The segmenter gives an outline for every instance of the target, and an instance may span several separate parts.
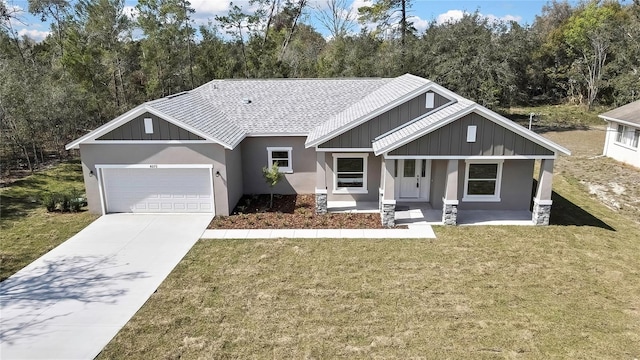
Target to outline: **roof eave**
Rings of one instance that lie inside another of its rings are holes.
[[[418,96],[424,92],[428,91],[430,86],[435,83],[429,80],[429,82],[406,94],[364,115],[344,126],[338,128],[325,135],[309,141],[309,137],[305,143],[305,148],[308,148],[320,145],[344,133],[381,114],[401,104],[411,98]]]
[[[537,134],[490,110],[476,103],[472,103],[470,106],[450,115],[439,121],[426,127],[412,136],[378,149],[374,149],[374,154],[377,156],[394,150],[429,133],[438,129],[456,120],[473,112],[478,112],[501,123],[502,125],[520,135],[554,152],[554,157],[559,153],[563,153],[567,155],[571,155],[571,151]]]
[[[165,114],[149,105],[149,103],[145,103],[125,113],[104,125],[86,134],[80,138],[64,146],[66,150],[74,149],[78,149],[81,144],[90,140],[94,140],[105,134],[143,114],[148,112],[158,117],[205,139],[216,143],[225,148],[231,150],[244,138],[244,133],[239,141],[234,142],[234,144],[229,144],[214,138],[209,135],[190,126],[172,117]]]
[[[608,122],[613,122],[620,123],[626,125],[632,126],[633,127],[640,128],[640,124],[619,119],[606,116],[602,115],[598,115],[598,117]]]

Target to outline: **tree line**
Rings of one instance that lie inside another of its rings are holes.
[[[194,10],[188,0],[138,0],[135,16],[126,12],[124,0],[28,0],[28,11],[51,23],[51,33],[41,42],[18,35],[14,26],[19,19],[4,2],[0,2],[0,157],[3,171],[18,168],[35,169],[50,158],[65,156],[64,144],[145,101],[192,89],[213,79],[236,78],[394,77],[407,72],[430,79],[487,107],[502,108],[519,105],[574,103],[590,107],[596,104],[618,106],[640,98],[640,0],[626,4],[615,1],[587,1],[574,6],[565,1],[550,0],[531,25],[489,19],[476,12],[465,14],[461,19],[444,23],[431,22],[424,31],[417,31],[411,21],[411,0],[378,0],[354,13],[346,0],[330,0],[320,9],[312,9],[308,0],[252,0],[245,8],[232,3],[228,12],[198,26],[194,21]],[[354,33],[359,21],[363,29]],[[311,12],[316,21],[308,21]]]

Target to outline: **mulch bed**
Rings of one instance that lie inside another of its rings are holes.
[[[321,215],[315,214],[315,195],[274,195],[273,206],[269,208],[270,194],[262,194],[260,195],[246,195],[241,198],[231,216],[216,216],[210,224],[208,229],[378,229],[382,228],[380,214],[376,213],[332,213]]]

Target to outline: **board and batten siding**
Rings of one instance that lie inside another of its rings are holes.
[[[391,151],[388,155],[403,156],[417,155],[434,156],[542,156],[555,155],[552,151],[478,114],[471,113],[445,126]],[[477,126],[476,142],[467,142],[467,130],[470,125]]]
[[[352,129],[347,131],[324,143],[318,146],[321,148],[371,148],[373,139],[385,133],[411,121],[450,102],[449,99],[435,93],[434,98],[434,108],[426,108],[426,94],[422,94]]]
[[[137,117],[102,136],[96,140],[204,140],[203,138],[149,113],[145,113]],[[144,118],[151,118],[153,126],[153,133],[149,134],[145,134]]]

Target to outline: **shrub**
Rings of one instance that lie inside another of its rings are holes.
[[[48,212],[52,212],[56,210],[57,205],[58,201],[57,198],[57,194],[51,193],[46,193],[41,196],[41,201],[43,205],[44,205]]]
[[[70,191],[69,196],[69,206],[71,211],[76,212],[80,211],[81,207],[83,206],[84,200],[83,196],[82,196],[81,192],[76,189],[74,189]]]

